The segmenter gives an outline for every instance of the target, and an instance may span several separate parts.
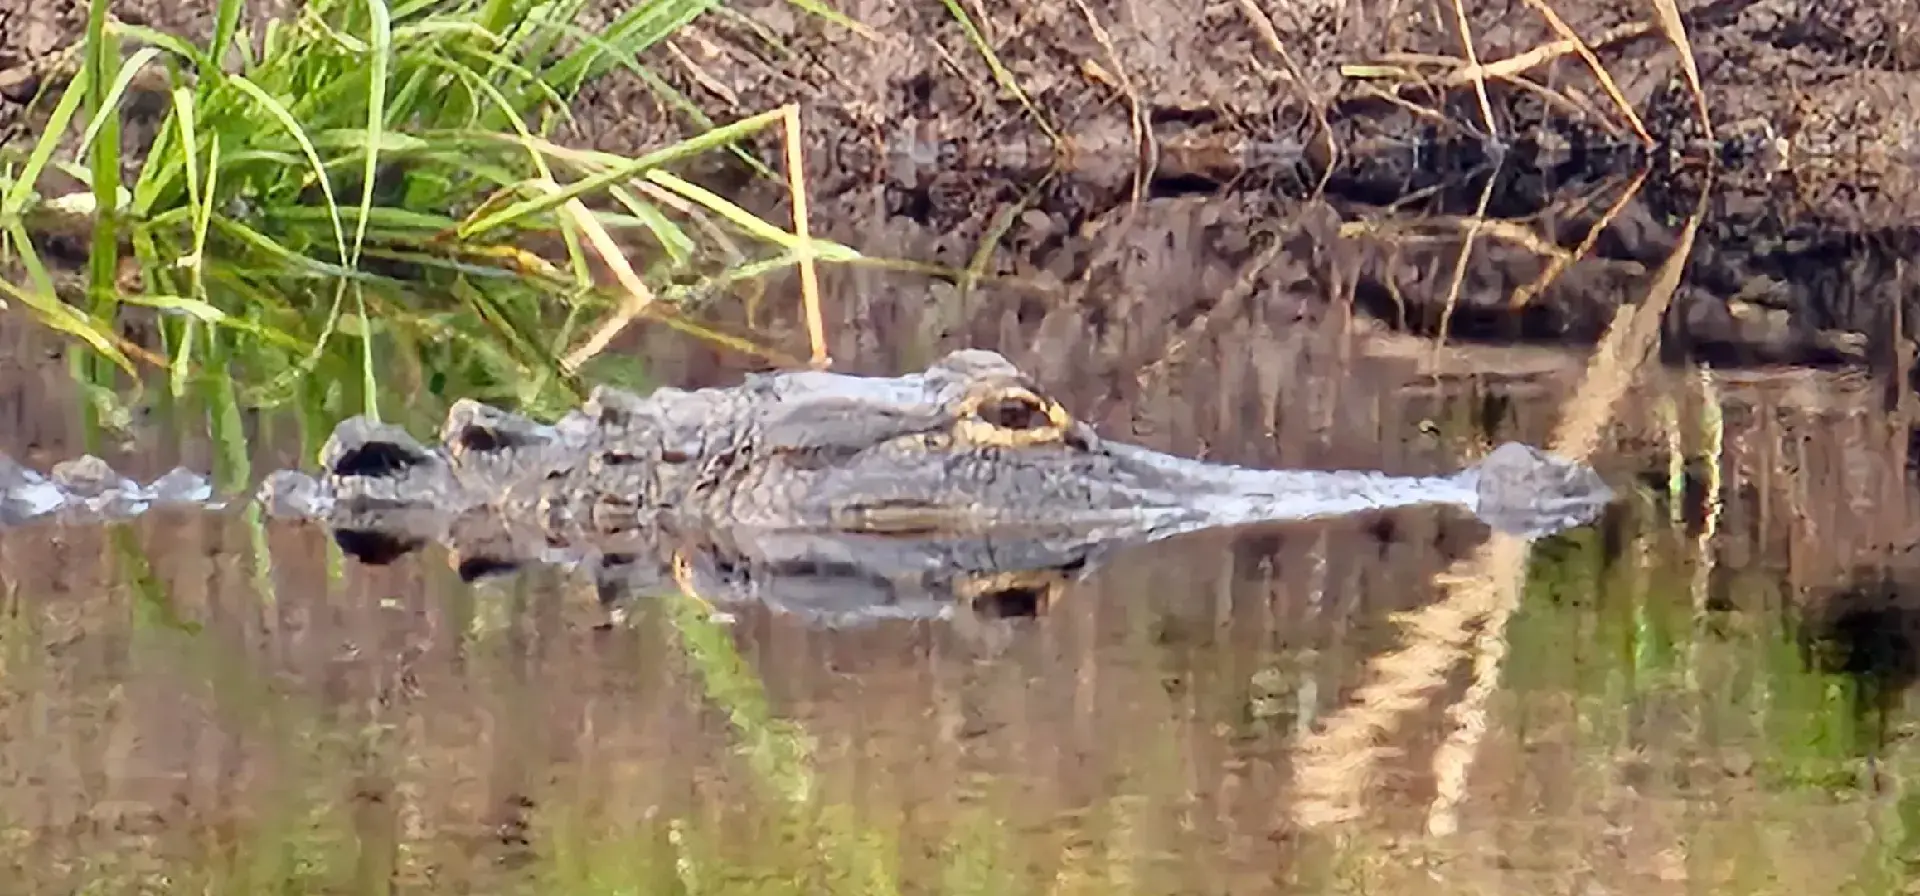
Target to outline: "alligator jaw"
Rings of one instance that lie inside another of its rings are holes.
[[[1416,506],[1451,505],[1466,509],[1497,531],[1531,537],[1590,523],[1615,496],[1591,467],[1512,441],[1460,473],[1446,476],[1397,476],[1368,471],[1267,470],[1204,462],[1121,444],[1107,444],[1103,450],[1139,481],[1162,480],[1148,491],[1174,519],[1166,534],[1197,529],[1275,521],[1314,519]]]
[[[846,531],[901,534],[984,529],[1101,530],[1115,537],[1154,540],[1200,529],[1322,518],[1416,506],[1453,505],[1474,513],[1496,530],[1533,537],[1590,522],[1614,496],[1591,468],[1514,442],[1503,446],[1479,465],[1450,476],[1397,476],[1365,471],[1269,470],[1206,462],[1121,443],[1099,441],[1084,430],[1063,446],[995,454],[978,462],[979,476],[971,475],[968,461],[950,456],[918,462],[895,455],[851,466],[844,486],[829,478],[821,487],[834,527]],[[1012,496],[1005,502],[981,501],[980,495]]]

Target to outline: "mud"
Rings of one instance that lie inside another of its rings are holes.
[[[803,109],[811,173],[826,196],[865,180],[936,192],[950,178],[1065,173],[1091,190],[1202,189],[1237,180],[1317,182],[1324,175],[1352,176],[1376,184],[1443,171],[1449,160],[1498,158],[1538,171],[1651,162],[1688,169],[1716,160],[1734,165],[1748,188],[1784,177],[1780,190],[1835,216],[1873,212],[1840,206],[1912,198],[1912,166],[1920,149],[1920,0],[1696,0],[1679,4],[1705,103],[1697,105],[1676,48],[1641,0],[1578,0],[1553,5],[1561,21],[1586,41],[1653,143],[1644,144],[1591,69],[1530,2],[1465,3],[1472,51],[1492,73],[1483,110],[1475,81],[1462,75],[1466,48],[1451,3],[1396,0],[1282,5],[1219,2],[1199,9],[1109,0],[967,8],[1026,104],[995,81],[995,73],[944,5],[857,0],[839,9],[866,29],[860,33],[802,13],[778,0],[758,0],[703,17],[641,60],[719,122],[795,102]],[[85,3],[28,4],[0,3],[0,127],[19,126],[20,106],[45,79],[51,58],[78,35]],[[635,152],[691,133],[684,119],[631,73],[617,72],[589,88],[577,104],[575,137],[610,151]],[[210,27],[209,2],[122,3],[114,13],[127,20],[198,38]],[[608,0],[584,25],[615,15],[626,5]]]
[[[1010,221],[987,257],[987,273],[1017,283],[1027,324],[1035,302],[1070,305],[1096,326],[1145,296],[1180,321],[1203,317],[1230,280],[1277,322],[1321,317],[1342,301],[1397,331],[1471,340],[1588,343],[1670,252],[1702,189],[1713,191],[1666,350],[1723,365],[1890,366],[1915,334],[1914,219],[1920,176],[1920,1],[1719,0],[1681,5],[1715,135],[1707,142],[1676,51],[1639,0],[1581,0],[1554,9],[1593,49],[1656,142],[1640,146],[1580,56],[1564,52],[1524,71],[1498,65],[1559,39],[1539,12],[1524,2],[1466,4],[1477,58],[1515,77],[1487,82],[1492,141],[1472,82],[1399,89],[1341,66],[1394,64],[1446,82],[1442,58],[1464,53],[1450,3],[1215,4],[1192,11],[1139,2],[1026,3],[968,10],[1036,112],[1004,90],[945,6],[860,0],[840,9],[872,31],[856,33],[769,1],[703,17],[642,60],[719,122],[795,102],[802,110],[814,229],[870,254],[963,266]],[[20,101],[53,77],[38,72],[77,33],[85,5],[7,3],[0,16],[0,132],[30,133]],[[568,138],[611,151],[639,152],[695,132],[632,74],[617,71],[584,91]],[[783,186],[753,180],[722,154],[695,175],[778,221],[787,215]],[[116,15],[196,38],[209,28],[209,4],[125,4]],[[762,159],[779,162],[777,135],[752,141]],[[1309,244],[1276,245],[1280,232],[1306,233]],[[1589,238],[1593,248],[1564,271],[1558,267]],[[1613,202],[1625,203],[1603,229],[1595,227]],[[1653,176],[1628,188],[1630,175],[1650,165]],[[1475,216],[1499,219],[1500,230],[1474,225]],[[1407,226],[1371,221],[1420,216]]]
[[[720,121],[792,101],[802,104],[819,172],[857,178],[910,171],[924,178],[989,170],[1032,174],[1056,166],[1109,190],[1131,191],[1134,177],[1169,190],[1241,178],[1308,181],[1331,172],[1387,183],[1434,169],[1436,149],[1471,158],[1507,146],[1515,163],[1538,169],[1618,165],[1638,142],[1580,57],[1565,52],[1518,73],[1526,82],[1488,82],[1489,131],[1472,85],[1396,87],[1342,72],[1342,66],[1395,64],[1440,81],[1464,51],[1450,4],[1382,2],[1301,5],[1260,10],[1253,4],[1211,3],[1198,12],[1142,3],[1040,3],[971,9],[993,49],[1047,126],[995,84],[992,71],[941,5],[862,1],[842,10],[879,34],[871,40],[822,22],[791,16],[780,2],[736,7],[767,35],[736,20],[705,18],[672,43],[684,52],[660,59],[660,71]],[[1817,209],[1834,188],[1909,196],[1914,185],[1903,170],[1920,149],[1917,12],[1912,0],[1881,4],[1803,0],[1726,0],[1681,4],[1714,134],[1707,142],[1675,48],[1650,21],[1648,3],[1601,1],[1556,4],[1560,18],[1587,40],[1656,143],[1645,156],[1682,167],[1716,158],[1753,167],[1746,180],[1787,173]],[[605,147],[626,150],[664,139],[665,111],[617,78],[582,99],[588,115],[580,133]],[[1558,39],[1543,16],[1522,2],[1468,4],[1473,47],[1484,64],[1496,66]],[[785,48],[778,65],[763,62],[770,38]],[[649,109],[652,127],[632,120]],[[603,130],[598,121],[626,119]]]
[[[1339,314],[1342,301],[1396,331],[1486,342],[1590,343],[1621,304],[1638,301],[1704,191],[1711,191],[1665,352],[1725,366],[1894,367],[1915,334],[1915,209],[1920,191],[1920,11],[1913,0],[1883,4],[1761,1],[1681,4],[1713,128],[1707,140],[1675,49],[1640,2],[1557,3],[1555,10],[1595,51],[1656,142],[1641,147],[1576,54],[1525,71],[1529,83],[1489,82],[1496,141],[1489,141],[1471,83],[1383,95],[1379,82],[1343,75],[1340,66],[1463,54],[1450,3],[1315,4],[1266,8],[1279,51],[1244,4],[1208,4],[1198,16],[1141,3],[1052,3],[969,9],[1039,115],[1003,91],[944,6],[866,1],[842,10],[879,33],[874,41],[770,4],[737,7],[748,19],[703,18],[663,51],[659,71],[721,121],[791,101],[803,108],[815,229],[870,253],[963,266],[1003,220],[1015,222],[989,254],[988,272],[1018,279],[1062,315],[1062,300],[1095,329],[1145,303],[1181,321],[1216,317],[1208,311],[1230,283],[1273,324]],[[578,138],[625,153],[681,135],[672,114],[619,75],[587,91]],[[1519,2],[1468,4],[1475,52],[1484,63],[1514,58],[1558,39],[1537,10]],[[786,214],[779,187],[712,174],[776,219]],[[763,62],[770,36],[786,50],[777,66]],[[1555,265],[1591,238],[1592,250],[1562,270]],[[1507,229],[1474,228],[1475,215],[1497,219]],[[772,138],[758,142],[763,159],[778,159]]]

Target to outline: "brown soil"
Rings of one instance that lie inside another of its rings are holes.
[[[1638,301],[1693,210],[1709,158],[1721,163],[1666,348],[1725,366],[1788,364],[1848,367],[1901,354],[1910,325],[1920,306],[1909,259],[1920,245],[1909,213],[1920,193],[1920,1],[1723,0],[1682,4],[1716,140],[1706,142],[1677,51],[1656,26],[1645,0],[1556,2],[1556,12],[1588,41],[1660,147],[1643,153],[1578,55],[1525,70],[1531,86],[1488,83],[1495,133],[1513,146],[1497,169],[1489,165],[1479,102],[1470,83],[1384,95],[1382,84],[1343,76],[1341,66],[1464,53],[1448,2],[1265,4],[1215,3],[1198,8],[1106,0],[969,6],[997,55],[1062,140],[1059,149],[1017,99],[1003,89],[943,4],[860,0],[839,7],[879,35],[871,40],[767,1],[734,6],[747,18],[703,17],[655,57],[656,69],[721,121],[796,101],[804,111],[815,226],[864,251],[965,265],[996,219],[1015,216],[987,271],[1042,285],[1054,333],[1080,333],[1130,315],[1160,318],[1126,341],[1151,362],[1185,324],[1212,318],[1223,291],[1238,289],[1270,325],[1318,315],[1332,297],[1400,330],[1478,341],[1588,344],[1620,304]],[[632,79],[615,75],[585,94],[578,139],[628,153],[680,135],[674,116]],[[1511,59],[1557,39],[1540,13],[1520,1],[1468,3],[1475,52],[1484,63]],[[1514,314],[1516,291],[1540,278],[1548,264],[1537,243],[1572,252],[1625,190],[1626,173],[1645,161],[1661,169],[1602,231],[1593,249]],[[1339,227],[1391,211],[1445,232],[1408,240],[1392,223],[1357,236]],[[1521,224],[1537,244],[1467,232],[1467,220],[1483,202],[1489,215]],[[1043,334],[1032,295],[1005,298],[1022,324],[991,335]],[[785,214],[775,186],[760,195],[769,214]],[[851,305],[882,308],[863,280]],[[755,27],[790,51],[776,63]],[[1458,255],[1471,246],[1459,289],[1451,278]],[[779,158],[771,136],[757,145],[763,159]]]
[[[803,107],[819,188],[832,195],[849,180],[925,180],[963,168],[1035,173],[1054,166],[1107,185],[1258,174],[1319,175],[1333,162],[1354,172],[1432,166],[1397,147],[1463,140],[1477,150],[1487,128],[1472,80],[1447,75],[1464,54],[1452,4],[1437,1],[1285,4],[1265,13],[1254,2],[1215,2],[1194,11],[1178,4],[1078,0],[971,8],[998,57],[1063,143],[1056,152],[1047,132],[995,78],[943,4],[850,0],[840,10],[872,31],[863,35],[799,12],[779,0],[732,4],[739,16],[706,15],[643,61],[722,122],[795,101]],[[1681,5],[1717,143],[1706,145],[1678,51],[1657,26],[1647,0],[1561,0],[1554,9],[1586,41],[1665,152],[1757,155],[1803,179],[1898,177],[1920,150],[1920,0],[1695,0]],[[1584,61],[1565,50],[1486,85],[1495,137],[1563,163],[1577,150],[1634,146],[1631,131]],[[0,1],[0,127],[16,119],[47,58],[77,36],[85,3]],[[622,72],[591,88],[578,105],[580,136],[605,149],[633,151],[685,134],[684,119],[660,103],[640,80]],[[1476,57],[1491,68],[1554,44],[1558,35],[1527,2],[1465,3]],[[116,16],[197,38],[209,28],[209,1],[116,3]],[[1394,85],[1341,67],[1397,65],[1425,76],[1425,85]],[[610,17],[629,4],[609,0],[601,12]]]
[[[1488,82],[1494,133],[1513,147],[1493,169],[1473,84],[1401,89],[1342,73],[1342,67],[1464,55],[1449,2],[1271,3],[1221,2],[1198,7],[1104,0],[969,7],[999,58],[1061,140],[1059,145],[992,73],[943,4],[850,0],[839,8],[873,33],[854,33],[772,0],[748,0],[702,18],[643,60],[720,122],[794,102],[802,107],[815,229],[869,253],[965,266],[997,218],[1014,222],[987,260],[995,282],[964,301],[966,317],[911,341],[1010,336],[1035,349],[1134,317],[1140,329],[1093,340],[1104,351],[1123,343],[1148,362],[1183,328],[1214,325],[1223,290],[1237,290],[1268,326],[1320,315],[1331,297],[1401,331],[1469,340],[1587,344],[1673,250],[1710,156],[1723,161],[1667,347],[1726,365],[1791,363],[1843,367],[1897,355],[1904,345],[1869,334],[1908,334],[1920,300],[1908,260],[1920,244],[1907,212],[1920,192],[1920,0],[1717,0],[1682,4],[1716,140],[1706,143],[1678,54],[1642,0],[1562,0],[1554,9],[1594,50],[1660,146],[1643,153],[1584,62],[1569,53],[1524,70],[1526,83]],[[85,4],[0,1],[0,135],[30,132],[21,110],[49,56],[76,36]],[[657,146],[693,130],[634,76],[619,71],[584,92],[571,139],[625,153]],[[863,355],[891,326],[875,309],[927,304],[926,280],[845,274],[840,355]],[[1552,43],[1557,36],[1531,5],[1467,3],[1475,53],[1490,66]],[[1588,236],[1636,162],[1663,169],[1633,196],[1587,254],[1528,302],[1515,299],[1548,268],[1539,244],[1569,252]],[[118,3],[117,16],[196,37],[206,32],[209,3]],[[701,177],[774,217],[785,216],[781,185],[751,181],[723,158]],[[1489,215],[1524,225],[1536,244],[1466,230],[1481,202]],[[1419,234],[1394,225],[1340,230],[1388,211],[1420,214]],[[777,135],[754,142],[762,159],[778,161]],[[1430,81],[1445,80],[1445,68],[1422,62]],[[1456,286],[1454,261],[1472,247]]]

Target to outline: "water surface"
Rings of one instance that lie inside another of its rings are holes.
[[[1872,244],[1818,266],[1729,239],[1700,246],[1661,348],[1644,366],[1594,460],[1624,498],[1601,522],[1532,544],[1520,602],[1457,647],[1423,642],[1461,590],[1443,574],[1488,542],[1483,524],[1436,509],[1193,535],[1131,551],[1056,592],[1040,617],[973,625],[893,619],[834,629],[748,605],[717,617],[683,595],[639,600],[610,628],[589,580],[547,568],[467,585],[436,548],[376,568],[341,560],[324,533],[221,513],[167,513],[115,528],[32,528],[0,533],[0,843],[6,892],[256,892],[1144,892],[1895,892],[1909,881],[1911,604],[1908,432],[1863,331],[1906,281],[1875,282]],[[1110,438],[1253,465],[1447,473],[1503,438],[1544,444],[1613,309],[1641,301],[1679,226],[1672,216],[1643,209],[1600,229],[1605,238],[1528,303],[1513,299],[1549,262],[1443,216],[1242,194],[1158,199],[1061,230],[1029,214],[973,288],[877,270],[828,270],[828,326],[837,370],[894,374],[963,345],[1002,350]],[[43,466],[80,451],[74,398],[48,339],[9,316],[0,449]],[[642,323],[614,349],[647,357],[650,378],[682,387],[732,382],[759,363]],[[151,477],[178,462],[208,470],[216,453],[187,417],[150,412],[106,455],[123,471]],[[971,247],[885,214],[832,218],[826,234],[869,252],[960,264]],[[752,313],[722,300],[701,314],[788,345],[799,331],[789,285],[776,283]],[[382,407],[426,435],[459,389],[394,375]],[[249,416],[253,475],[302,460],[292,415]],[[1598,215],[1556,207],[1511,215],[1570,251]],[[1317,738],[1373,718],[1379,751],[1328,752]],[[1764,274],[1786,300],[1749,315],[1731,301]],[[1414,667],[1441,670],[1434,688],[1394,688]]]

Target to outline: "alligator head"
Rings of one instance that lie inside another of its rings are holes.
[[[321,454],[325,471],[318,481],[290,471],[275,474],[266,485],[274,506],[344,525],[347,516],[389,527],[404,517],[428,539],[466,515],[482,512],[552,531],[557,526],[601,528],[611,519],[665,518],[682,527],[728,526],[889,534],[1086,530],[1150,539],[1201,528],[1276,520],[1296,520],[1425,504],[1461,505],[1501,530],[1533,534],[1585,523],[1613,497],[1591,468],[1515,443],[1500,447],[1479,466],[1454,476],[1402,477],[1367,471],[1260,470],[1183,458],[1103,438],[999,354],[958,350],[915,374],[869,378],[814,370],[760,375],[732,389],[660,390],[645,399],[607,388],[552,427],[466,400],[456,404],[435,446],[422,445],[402,430],[356,418],[340,425]]]
[[[998,353],[959,350],[918,373],[896,378],[869,378],[814,372],[775,375],[753,386],[768,396],[734,464],[737,485],[718,477],[716,517],[742,524],[822,526],[840,531],[884,533],[956,532],[1024,528],[1092,528],[1150,538],[1201,528],[1275,520],[1295,520],[1424,504],[1460,504],[1501,530],[1535,534],[1585,523],[1613,498],[1593,469],[1514,442],[1500,447],[1479,467],[1448,477],[1400,477],[1365,471],[1259,470],[1185,458],[1102,438]]]

